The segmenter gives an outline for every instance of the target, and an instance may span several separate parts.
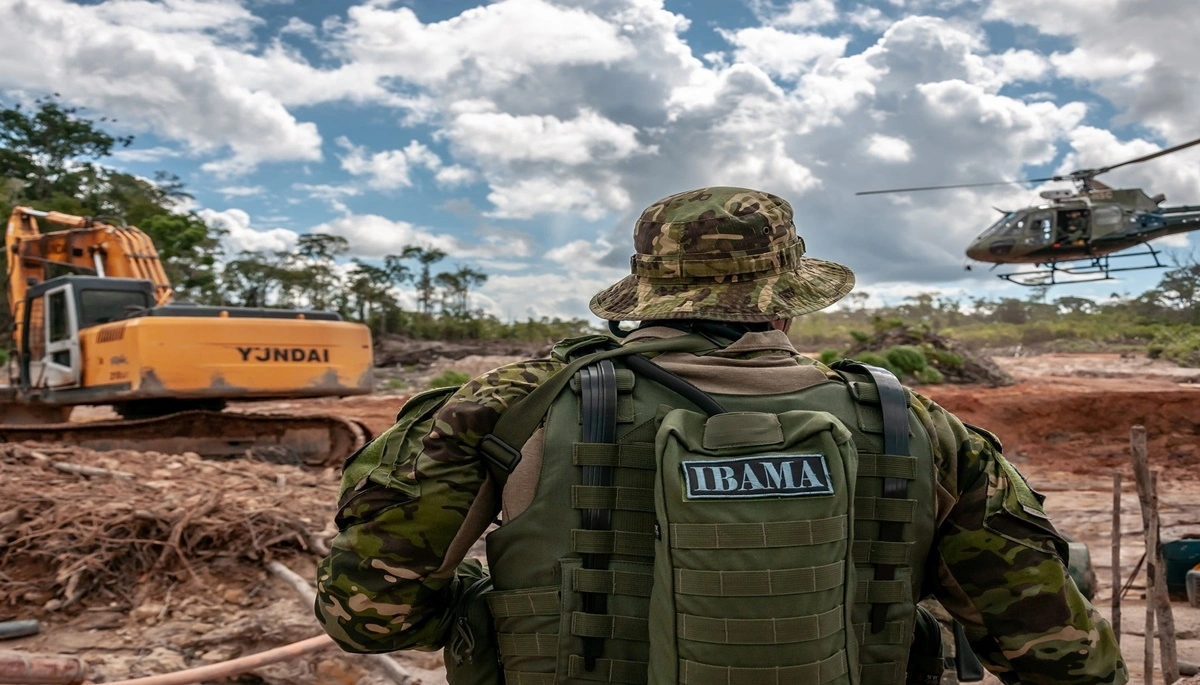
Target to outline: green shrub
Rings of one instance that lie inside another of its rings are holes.
[[[926,367],[916,371],[914,375],[918,382],[922,384],[938,384],[944,382],[945,378],[939,370],[933,367]]]
[[[934,348],[927,345],[924,351],[928,360],[933,366],[948,369],[961,369],[964,364],[964,359],[961,355],[947,351]]]
[[[829,348],[821,350],[819,357],[819,361],[825,365],[829,365],[843,358],[844,355],[838,350]]]
[[[445,387],[461,386],[471,380],[468,374],[451,369],[448,369],[440,375],[431,379],[428,385],[430,389]]]
[[[871,337],[870,335],[864,332],[857,330],[852,330],[848,333],[854,341],[861,343],[865,343],[869,341]]]
[[[1158,332],[1148,347],[1148,354],[1153,358],[1164,358],[1182,366],[1191,367],[1200,367],[1200,327],[1189,326],[1165,329]]]
[[[920,349],[910,346],[895,346],[886,351],[886,355],[887,361],[894,367],[900,369],[906,373],[914,373],[929,366],[926,356]]]
[[[904,320],[900,318],[886,318],[879,316],[874,316],[871,321],[873,329],[878,333],[885,332],[892,329],[903,327],[905,324]]]

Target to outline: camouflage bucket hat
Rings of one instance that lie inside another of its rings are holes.
[[[599,317],[612,321],[637,321],[690,318],[734,322],[763,322],[799,316],[826,308],[853,290],[854,274],[845,266],[804,256],[805,242],[796,234],[791,207],[785,200],[763,191],[726,187],[712,187],[675,194],[653,204],[642,213],[634,228],[635,255],[631,258],[632,274],[592,298],[589,309]]]

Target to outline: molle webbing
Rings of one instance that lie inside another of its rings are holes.
[[[895,458],[909,453],[909,432],[907,399],[903,388],[891,373],[879,368],[864,364],[842,364],[838,368],[869,375],[872,379],[881,405],[884,439],[883,452],[895,463]],[[879,520],[879,539],[884,542],[899,542],[903,535],[903,524],[915,522],[916,504],[915,500],[905,500],[908,488],[908,478],[903,475],[877,474],[883,476],[883,499],[872,498],[868,501],[856,502],[855,511],[864,518]],[[883,588],[881,584],[894,582],[896,564],[876,563],[875,578],[870,585],[861,589],[873,605],[871,611],[871,632],[878,633],[885,629],[887,608],[883,603],[904,601],[902,596],[896,599],[877,599],[877,597],[892,596],[882,591],[872,592],[872,587]]]
[[[850,685],[857,670],[851,612],[855,592],[851,540],[856,459],[850,433],[831,413],[787,409],[783,404],[778,412],[733,412],[710,417],[683,409],[672,410],[661,420],[656,447],[660,461],[655,484],[656,510],[660,536],[656,539],[655,574],[649,625],[653,640],[648,677],[652,683],[741,683],[809,681]]]

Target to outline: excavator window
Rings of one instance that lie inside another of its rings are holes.
[[[47,299],[48,320],[49,324],[48,342],[52,343],[67,340],[71,335],[68,310],[67,291],[59,291],[48,294]],[[59,350],[51,352],[51,361],[55,364],[66,367],[71,367],[71,355],[70,350]]]
[[[67,339],[70,335],[66,296],[65,290],[49,294],[48,298],[49,342],[57,342]]]
[[[92,289],[82,289],[79,294],[80,304],[80,328],[87,328],[94,325],[125,319],[131,312],[147,308],[152,304],[147,294],[141,291]]]

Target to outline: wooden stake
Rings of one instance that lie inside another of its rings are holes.
[[[1116,470],[1113,474],[1113,510],[1111,550],[1112,560],[1112,596],[1111,607],[1112,626],[1118,645],[1120,644],[1121,628],[1121,520],[1122,473]]]
[[[1147,585],[1146,601],[1147,605],[1146,652],[1147,669],[1144,682],[1152,683],[1154,619],[1157,618],[1164,683],[1170,685],[1179,679],[1174,623],[1165,578],[1165,571],[1158,538],[1159,532],[1158,502],[1156,488],[1157,472],[1151,473],[1149,469],[1145,427],[1138,425],[1131,428],[1131,452],[1135,477],[1142,509],[1145,534]]]
[[[1153,543],[1153,554],[1148,555],[1147,573],[1154,576],[1154,590],[1153,597],[1157,622],[1159,644],[1164,685],[1173,685],[1180,677],[1177,655],[1176,636],[1172,611],[1166,579],[1165,564],[1162,554],[1160,535],[1161,525],[1159,515],[1157,483],[1159,473],[1156,469],[1151,474],[1152,516],[1153,532],[1151,536]]]
[[[1144,675],[1143,682],[1149,685],[1153,682],[1153,673],[1155,660],[1154,653],[1155,616],[1154,603],[1151,598],[1154,591],[1154,583],[1153,574],[1148,574],[1147,579],[1144,634]],[[1157,530],[1152,518],[1146,536],[1148,540]]]

